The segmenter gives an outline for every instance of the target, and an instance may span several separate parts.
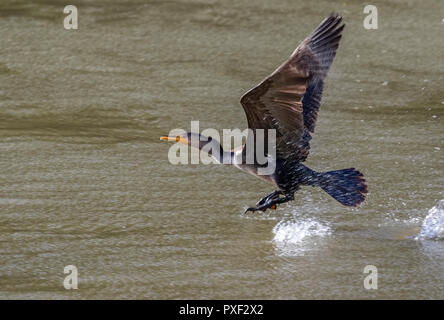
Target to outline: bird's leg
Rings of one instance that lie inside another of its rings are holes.
[[[272,198],[279,197],[279,195],[283,194],[281,190],[274,190],[274,191],[270,193],[261,199],[255,204],[257,205],[261,205],[268,201],[268,200]]]
[[[279,197],[279,193],[277,197],[275,197],[269,198],[266,202],[253,208],[248,208],[245,212],[245,213],[249,211],[256,211],[260,210],[265,211],[270,208],[274,210],[278,204],[284,203],[289,201],[294,200],[294,196],[291,192],[291,194],[285,194],[284,197]]]

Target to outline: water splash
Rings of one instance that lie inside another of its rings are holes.
[[[444,239],[444,200],[440,200],[435,206],[428,211],[428,214],[424,220],[419,233],[415,239],[423,239],[440,240]]]
[[[280,243],[287,244],[296,244],[309,237],[316,236],[324,236],[330,234],[331,231],[329,226],[321,224],[320,222],[313,219],[305,219],[307,220],[296,221],[282,220],[273,228],[274,236],[273,240]]]

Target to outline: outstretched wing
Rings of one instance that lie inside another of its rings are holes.
[[[298,46],[287,61],[286,61],[258,85],[250,90],[242,96],[241,103],[246,114],[249,128],[255,133],[257,129],[276,129],[276,153],[282,158],[290,158],[300,161],[304,161],[308,155],[310,138],[314,129],[322,95],[323,81],[335,56],[341,37],[341,33],[345,25],[338,26],[343,18],[337,14],[332,14],[321,22],[319,26]],[[251,139],[255,137],[247,137]]]

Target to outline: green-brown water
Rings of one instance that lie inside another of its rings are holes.
[[[444,1],[412,1],[375,1],[379,11],[379,30],[368,31],[362,27],[364,2],[358,1],[157,1],[72,1],[79,11],[79,30],[64,30],[63,23],[65,1],[51,0],[31,1],[2,1],[0,5],[0,288],[0,298],[158,298],[253,298],[276,299],[313,298],[444,298],[444,241],[414,241],[427,210],[444,197],[443,187],[444,113],[443,66]],[[246,128],[246,119],[239,102],[240,95],[275,69],[330,11],[341,11],[347,25],[337,56],[327,78],[325,94],[307,166],[323,171],[354,166],[365,173],[370,192],[367,201],[356,210],[342,207],[321,190],[307,188],[296,194],[296,200],[272,213],[241,214],[274,187],[228,166],[202,165],[174,166],[167,161],[168,144],[160,142],[158,137],[177,127],[188,129],[191,120],[200,120],[202,128]],[[63,267],[73,263],[79,270],[79,290],[68,291],[63,288]],[[375,265],[379,272],[378,290],[366,290],[363,285],[365,265]]]

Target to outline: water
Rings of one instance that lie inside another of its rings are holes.
[[[278,223],[277,223],[273,229],[274,236],[273,240],[275,244],[277,253],[288,256],[294,256],[303,255],[315,249],[318,244],[315,240],[321,240],[325,237],[331,236],[331,229],[328,224],[324,224],[312,218],[302,218],[296,215],[289,220],[284,218]]]
[[[444,241],[415,240],[428,210],[444,197],[443,182],[444,118],[443,59],[444,1],[376,1],[379,11],[379,30],[368,31],[363,28],[363,4],[355,1],[236,1],[75,1],[79,11],[79,30],[63,30],[63,0],[27,1],[3,1],[0,5],[0,32],[3,38],[0,59],[0,298],[147,298],[255,298],[274,299],[317,298],[444,299]],[[370,192],[367,201],[357,209],[344,208],[319,189],[306,188],[297,193],[295,201],[272,212],[243,215],[244,209],[272,190],[273,186],[226,166],[173,166],[167,161],[168,144],[158,140],[173,128],[188,129],[191,120],[200,120],[201,128],[246,128],[246,120],[238,98],[282,62],[322,18],[334,10],[341,11],[347,24],[340,49],[328,76],[322,106],[307,166],[324,171],[354,166],[365,174]],[[68,291],[63,288],[64,266],[72,264],[79,269],[79,290]],[[371,264],[378,268],[378,290],[364,290],[364,267]]]
[[[417,239],[440,240],[444,239],[444,200],[440,200],[433,208],[429,210],[428,214],[424,220],[419,234],[418,233]]]

